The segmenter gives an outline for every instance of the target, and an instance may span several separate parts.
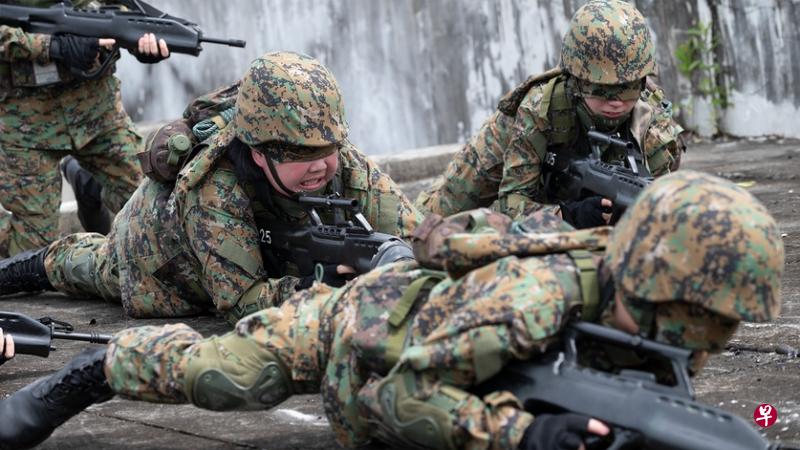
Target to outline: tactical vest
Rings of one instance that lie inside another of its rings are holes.
[[[42,64],[32,61],[18,60],[13,62],[0,61],[0,100],[7,98],[23,98],[31,95],[42,94],[55,96],[66,86],[70,86],[80,83],[81,79],[72,74],[68,68],[56,63]],[[61,2],[52,0],[12,0],[5,3],[31,7],[46,8]],[[93,0],[76,0],[71,3],[76,8],[97,8],[101,4]],[[114,64],[111,64],[105,75],[113,73],[115,69]]]
[[[541,74],[533,75],[503,97],[498,104],[498,110],[506,116],[515,117],[521,104],[533,87],[541,86],[542,98],[537,114],[546,121],[546,129],[536,131],[532,137],[533,149],[542,164],[542,175],[541,179],[545,198],[538,199],[549,203],[561,199],[563,195],[559,190],[558,174],[566,170],[572,160],[585,157],[590,154],[590,146],[583,126],[580,120],[575,97],[569,84],[569,76],[559,68],[555,68]],[[602,159],[607,162],[620,163],[627,157],[623,150],[601,146]],[[631,133],[630,120],[620,126],[620,138],[634,143],[640,152],[638,137]],[[666,163],[663,152],[659,151],[646,156],[648,167],[657,167]],[[654,94],[650,91],[652,84],[649,83],[640,100],[646,102],[651,95],[658,95],[657,100],[664,101],[659,87]]]

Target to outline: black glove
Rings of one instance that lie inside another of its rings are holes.
[[[523,437],[518,447],[521,450],[577,450],[583,442],[583,437],[591,434],[588,430],[588,425],[590,418],[582,415],[570,413],[562,414],[542,414],[536,415],[533,423],[526,429]]]
[[[614,209],[602,205],[603,197],[597,196],[593,196],[581,200],[573,201],[569,201],[561,203],[561,208],[562,218],[569,224],[578,229],[588,228],[607,225],[607,222],[602,218],[602,213],[611,213]]]
[[[50,59],[81,71],[87,71],[92,68],[95,63],[99,53],[100,47],[98,39],[68,34],[62,35],[54,35],[51,37],[50,50]]]
[[[322,265],[322,276],[320,280],[323,283],[333,287],[342,287],[348,280],[353,278],[355,274],[341,274],[337,273],[337,268],[338,264],[328,264],[326,265]],[[295,289],[300,290],[306,289],[312,286],[315,280],[317,280],[316,273],[308,276],[301,277],[299,282],[296,284]],[[315,268],[315,272],[319,270]]]

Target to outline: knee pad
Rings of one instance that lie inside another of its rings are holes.
[[[64,268],[63,270],[68,282],[83,286],[83,285],[94,286],[94,277],[96,276],[97,268],[95,254],[92,248],[80,248],[70,253],[64,261]]]
[[[216,411],[268,409],[280,403],[292,395],[291,378],[287,369],[279,358],[250,339],[230,333],[220,338],[216,337],[205,340],[198,345],[198,351],[191,356],[186,369],[186,394],[192,403],[202,408]]]
[[[431,392],[423,393],[413,373],[396,373],[379,382],[376,392],[380,411],[372,411],[372,424],[376,426],[374,433],[384,442],[405,448],[438,449],[453,449],[457,447],[453,439],[453,415],[458,405],[467,394],[455,388],[441,386]]]

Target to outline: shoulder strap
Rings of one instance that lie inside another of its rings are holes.
[[[548,128],[543,131],[535,130],[531,138],[535,152],[541,161],[545,161],[545,156],[551,146],[558,145],[566,145],[574,141],[577,128],[574,103],[571,98],[565,77],[557,76],[550,79],[543,89],[543,98],[540,107],[541,114],[545,117],[548,123]]]
[[[596,263],[595,265],[591,252],[584,250],[571,250],[567,252],[577,267],[583,304],[583,320],[593,321],[599,313],[600,294],[599,282]]]
[[[553,85],[549,106],[546,112],[550,124],[549,135],[549,145],[563,145],[568,144],[573,141],[577,131],[576,110],[574,102],[570,94],[570,90],[567,85],[568,81],[559,76],[558,82]]]
[[[408,330],[408,324],[405,323],[408,314],[418,299],[421,291],[428,291],[445,277],[445,273],[437,271],[423,270],[423,276],[415,280],[407,287],[402,296],[391,312],[388,321],[391,326],[386,347],[386,355],[385,360],[387,365],[387,369],[392,367],[398,361],[403,350]]]

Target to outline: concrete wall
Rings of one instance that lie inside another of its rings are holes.
[[[529,74],[557,65],[561,38],[572,14],[583,0],[227,0],[223,2],[200,2],[189,0],[152,0],[153,4],[173,14],[193,19],[211,36],[247,39],[249,45],[243,50],[206,44],[200,58],[178,55],[159,65],[141,65],[127,55],[119,65],[119,76],[124,80],[124,101],[135,120],[154,121],[178,116],[189,98],[241,76],[250,60],[264,52],[282,49],[300,51],[319,58],[333,70],[344,92],[354,142],[368,153],[376,154],[466,140],[493,110],[499,97]],[[681,104],[680,119],[686,125],[707,135],[720,131],[739,136],[776,135],[800,137],[795,118],[800,108],[800,41],[798,37],[799,3],[780,0],[639,0],[635,2],[648,19],[657,42],[661,81],[676,104]],[[692,83],[678,74],[672,57],[675,47],[687,37],[685,31],[697,21],[708,22],[716,18],[724,39],[719,55],[733,94],[733,108],[718,112],[707,102],[692,96]]]

